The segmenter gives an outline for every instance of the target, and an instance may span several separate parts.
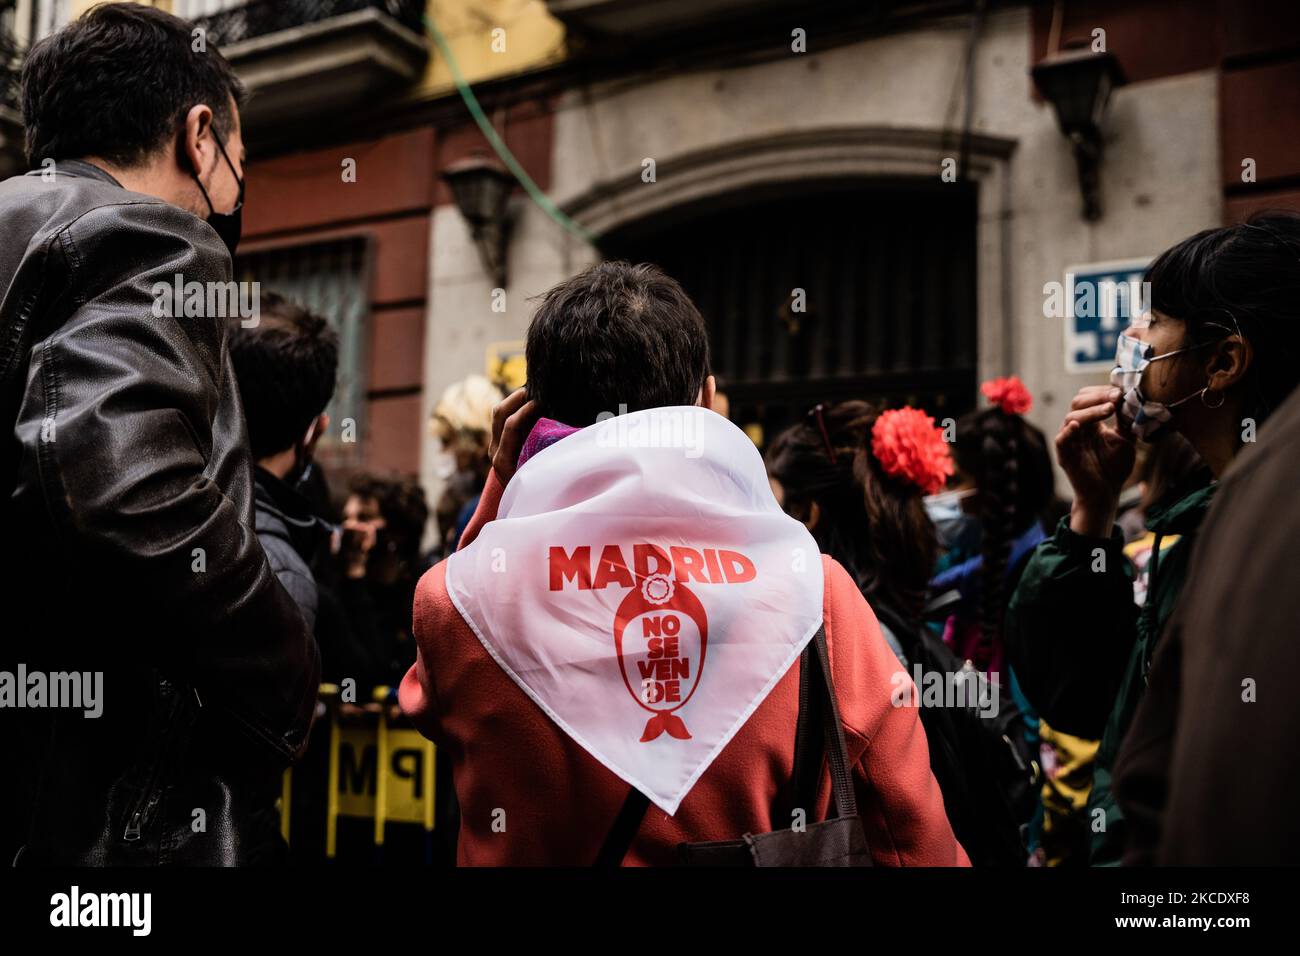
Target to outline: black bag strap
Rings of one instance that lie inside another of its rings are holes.
[[[828,759],[832,786],[832,803],[836,815],[841,818],[856,816],[858,812],[841,720],[835,695],[824,625],[818,629],[810,643],[815,659],[807,662],[813,679],[820,677],[812,696],[820,698],[825,751]],[[796,766],[799,757],[796,751]],[[820,777],[820,766],[816,777]]]
[[[857,807],[838,708],[834,692],[824,623],[803,651],[800,660],[799,710],[797,724],[792,784],[797,807],[806,809],[814,804],[820,782],[823,753],[828,755],[832,785],[832,809],[837,817],[857,816]],[[627,796],[593,864],[597,868],[619,867],[634,841],[649,805],[649,799],[634,787],[630,787]]]
[[[812,694],[813,677],[811,659],[813,642],[809,641],[801,654],[800,663],[799,693],[792,776],[790,781],[788,805],[780,810],[774,807],[773,820],[778,819],[782,809],[787,817],[796,809],[807,809],[813,806],[816,800],[824,754],[824,735],[820,718],[821,698]]]
[[[628,794],[593,864],[597,868],[612,868],[621,866],[623,859],[634,841],[649,805],[649,799],[635,787],[630,787]]]

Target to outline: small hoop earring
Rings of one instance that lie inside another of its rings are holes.
[[[1221,392],[1219,393],[1220,399],[1219,403],[1212,405],[1206,401],[1206,393],[1210,391],[1208,386],[1202,389],[1200,394],[1203,405],[1210,409],[1216,409],[1222,406],[1226,400],[1226,394]]]

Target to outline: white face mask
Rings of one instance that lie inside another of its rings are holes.
[[[961,502],[975,493],[975,488],[949,490],[923,497],[923,504],[932,521],[937,521],[962,516]]]
[[[1199,345],[1174,350],[1158,356],[1154,355],[1154,346],[1121,332],[1117,342],[1116,365],[1110,373],[1111,383],[1125,391],[1117,414],[1128,422],[1135,436],[1147,440],[1172,418],[1172,409],[1203,393],[1206,389],[1201,389],[1175,402],[1167,403],[1146,400],[1142,394],[1141,381],[1145,369],[1153,362],[1203,347]]]
[[[433,473],[438,480],[445,481],[449,480],[456,472],[456,458],[453,452],[443,451],[435,454],[433,462]]]

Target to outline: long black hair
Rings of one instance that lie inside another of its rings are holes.
[[[767,453],[768,473],[782,484],[786,511],[804,520],[815,502],[821,515],[811,532],[821,551],[839,561],[868,598],[882,603],[910,622],[919,621],[937,551],[936,533],[924,507],[919,487],[885,473],[870,450],[871,432],[880,410],[863,401],[848,401],[820,407],[820,423],[813,416],[785,430],[774,440]]]
[[[1248,398],[1245,412],[1259,424],[1285,399],[1300,380],[1300,214],[1288,211],[1264,211],[1243,223],[1199,232],[1163,252],[1147,270],[1153,309],[1187,324],[1188,345],[1215,341],[1238,330],[1253,348],[1253,358],[1245,380]]]
[[[954,454],[958,467],[975,481],[981,536],[981,589],[980,628],[986,651],[1000,644],[1003,619],[1009,592],[1005,585],[1007,564],[1014,541],[1044,516],[1054,497],[1054,477],[1046,439],[1042,432],[1020,416],[994,406],[964,415],[957,424]]]

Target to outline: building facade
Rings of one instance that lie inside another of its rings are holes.
[[[1018,373],[1036,397],[1030,419],[1053,435],[1078,386],[1105,380],[1098,363],[1071,360],[1078,329],[1050,308],[1053,283],[1117,262],[1131,269],[1187,235],[1272,205],[1300,206],[1300,17],[1293,2],[1208,0],[852,3],[745,0],[326,0],[316,3],[177,0],[161,4],[200,23],[255,92],[244,115],[250,163],[240,273],[309,301],[338,323],[344,342],[344,376],[332,415],[355,422],[357,441],[328,449],[338,467],[414,471],[436,493],[427,417],[445,386],[518,350],[537,294],[586,265],[608,255],[658,262],[682,280],[703,308],[733,418],[761,440],[818,401],[853,396],[920,403],[941,419],[975,407],[980,380]],[[1111,55],[1122,73],[1101,125],[1100,217],[1084,217],[1077,157],[1030,71],[1076,41]],[[460,76],[492,129],[549,204],[516,189],[506,205],[505,283],[492,273],[442,173],[476,156],[499,157],[469,111]],[[20,48],[87,5],[63,0],[19,0],[5,24]]]

